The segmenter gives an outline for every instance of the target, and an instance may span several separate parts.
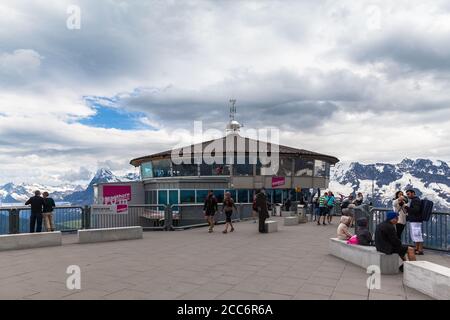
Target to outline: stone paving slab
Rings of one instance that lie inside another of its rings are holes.
[[[257,233],[257,225],[248,221],[235,224],[236,232],[221,234],[222,226],[218,226],[211,235],[203,228],[172,232],[146,232],[142,240],[135,240],[80,245],[76,243],[76,235],[64,235],[62,247],[39,248],[28,250],[0,252],[0,299],[147,299],[157,300],[166,299],[213,299],[236,300],[244,299],[255,300],[267,299],[298,300],[351,300],[402,299],[427,300],[431,298],[402,285],[402,274],[381,277],[381,290],[372,290],[369,295],[366,283],[368,275],[363,269],[328,254],[328,239],[335,235],[337,224],[326,226],[318,226],[313,223],[285,227],[280,223],[278,233],[262,234]],[[81,290],[70,290],[66,289],[67,269],[71,265],[78,265],[81,269]],[[427,251],[425,255],[418,258],[450,267],[450,256]]]

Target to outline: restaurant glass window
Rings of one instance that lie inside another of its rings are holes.
[[[224,190],[213,190],[214,195],[216,198],[218,202],[219,203],[223,203],[224,195]]]
[[[314,160],[310,159],[308,159],[296,158],[294,164],[294,170],[295,176],[313,176],[314,166]]]
[[[249,156],[247,155],[235,155],[234,160],[233,171],[233,175],[238,176],[253,176],[253,164],[250,164]]]
[[[330,168],[329,164],[327,162],[319,160],[316,160],[315,162],[314,175],[317,177],[327,177],[329,176]]]
[[[173,165],[172,168],[172,175],[175,176],[198,176],[198,166],[195,164],[182,164],[178,165]]]
[[[283,190],[279,189],[274,189],[273,195],[273,199],[274,203],[282,203],[282,198]]]
[[[245,189],[239,189],[238,192],[238,199],[239,203],[248,203],[252,201],[249,201],[249,190]]]
[[[170,177],[171,175],[171,160],[167,159],[162,159],[160,160],[154,160],[152,161],[153,169],[153,174],[155,178],[162,177]]]
[[[169,190],[169,204],[173,205],[174,204],[178,204],[179,201],[178,196],[179,191],[177,190]]]
[[[142,163],[140,169],[141,167],[141,175],[142,179],[153,178],[153,169],[152,162],[144,162],[146,163]]]
[[[208,190],[197,190],[196,193],[196,203],[204,203],[206,198],[208,194]]]
[[[293,160],[290,158],[280,158],[279,165],[279,169],[277,175],[280,176],[291,176],[292,174],[292,164]]]
[[[155,190],[145,191],[145,204],[157,204],[157,191]]]
[[[180,190],[180,203],[185,204],[195,203],[195,190]]]
[[[168,201],[167,190],[158,190],[158,204],[168,204]]]

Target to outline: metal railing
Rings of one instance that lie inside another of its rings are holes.
[[[185,229],[195,227],[208,226],[203,211],[203,204],[178,204],[169,206],[173,217],[171,229]],[[236,203],[237,210],[233,210],[231,218],[233,222],[245,220],[252,218],[252,203]],[[216,224],[221,224],[225,223],[226,216],[221,211],[223,206],[219,204],[219,210],[214,216]]]
[[[6,209],[0,209],[0,234],[8,234],[9,232],[9,224],[10,210]]]
[[[450,213],[438,212],[433,212],[429,221],[423,221],[423,230],[422,230],[424,242],[424,248],[445,251],[450,251]],[[369,214],[369,229],[373,235],[377,225],[386,219],[386,212],[393,210],[382,208],[371,208]],[[409,245],[413,245],[410,235],[409,221],[408,221],[402,236],[402,242]]]

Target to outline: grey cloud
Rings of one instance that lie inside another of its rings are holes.
[[[84,167],[80,167],[78,171],[71,170],[64,174],[60,176],[60,179],[64,181],[68,181],[72,182],[77,181],[85,181],[90,179],[92,175],[91,171]]]

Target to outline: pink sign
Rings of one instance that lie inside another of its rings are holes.
[[[272,177],[272,188],[282,186],[286,185],[285,184],[285,177]]]
[[[117,213],[121,213],[126,214],[128,211],[128,202],[131,201],[131,185],[103,185],[103,204],[108,205],[117,205]]]

